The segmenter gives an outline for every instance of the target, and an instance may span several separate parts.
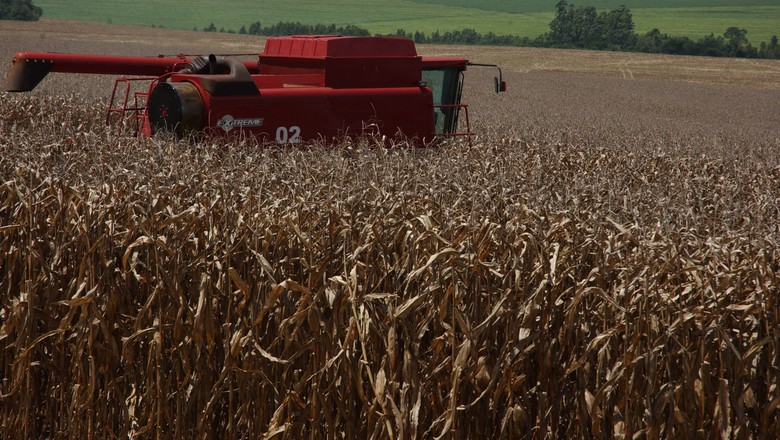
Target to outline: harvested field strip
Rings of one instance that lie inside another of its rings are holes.
[[[193,437],[364,438],[567,438],[623,436],[776,438],[779,434],[780,309],[778,305],[780,169],[751,159],[736,163],[721,158],[639,148],[630,151],[581,141],[557,142],[541,137],[488,136],[471,148],[457,144],[427,152],[388,150],[361,141],[336,148],[262,149],[248,143],[218,144],[113,138],[99,125],[98,108],[72,99],[15,97],[0,102],[0,305],[0,420],[0,437]]]

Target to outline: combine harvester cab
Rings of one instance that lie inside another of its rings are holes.
[[[267,39],[264,51],[252,62],[229,56],[128,57],[41,53],[17,53],[4,90],[22,92],[32,90],[49,72],[94,73],[125,75],[116,79],[106,120],[119,119],[124,122],[126,114],[133,114],[135,133],[149,136],[162,131],[170,131],[181,137],[200,132],[210,136],[255,137],[267,143],[292,144],[310,141],[332,142],[347,137],[372,136],[387,140],[408,140],[417,145],[428,145],[448,136],[471,136],[467,105],[461,102],[463,75],[468,65],[497,66],[470,63],[464,58],[425,58],[418,55],[412,40],[388,37],[292,36]],[[148,88],[130,93],[137,81],[149,81]],[[495,92],[505,91],[499,68]],[[465,117],[465,131],[458,131],[461,109]]]

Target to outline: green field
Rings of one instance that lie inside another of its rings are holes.
[[[742,1],[736,0],[568,0],[569,4],[576,6],[593,6],[599,9],[613,9],[624,5],[632,10],[647,8],[659,9],[664,8],[692,8],[735,7],[741,8],[745,6],[780,6],[779,0],[746,0]],[[515,13],[548,12],[553,10],[557,0],[515,0],[511,1],[495,0],[415,0],[416,3],[459,6],[494,11],[498,11]]]
[[[308,0],[294,2],[278,0],[225,0],[219,3],[212,0],[125,0],[121,2],[106,2],[95,0],[35,0],[44,10],[44,17],[143,25],[185,29],[202,28],[213,22],[218,29],[237,30],[255,21],[268,25],[283,21],[345,25],[352,24],[367,28],[374,33],[389,33],[400,29],[425,32],[457,30],[469,27],[483,33],[490,32],[535,37],[547,31],[554,12],[554,0],[501,1],[495,0],[472,1],[462,0],[336,0],[326,3]],[[624,3],[633,11],[638,34],[656,28],[671,35],[687,35],[695,38],[712,33],[720,36],[730,25],[747,29],[749,39],[756,44],[780,33],[780,0],[715,0],[711,1],[701,0],[584,0],[572,3],[576,5],[593,5],[600,9],[612,9]]]
[[[687,35],[693,37],[698,37],[710,34],[722,35],[728,27],[733,26],[746,29],[748,39],[756,46],[762,41],[769,41],[772,35],[780,35],[780,6],[763,6],[737,7],[722,6],[707,8],[659,8],[637,9],[633,16],[639,34],[657,28],[670,35]]]

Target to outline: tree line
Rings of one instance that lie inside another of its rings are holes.
[[[598,13],[593,6],[576,7],[565,0],[560,0],[556,5],[556,14],[550,25],[550,31],[537,39],[540,45],[548,47],[578,48],[604,50],[617,50],[641,52],[724,57],[769,58],[780,58],[780,49],[776,35],[772,37],[769,43],[762,42],[757,49],[747,40],[747,30],[730,26],[721,37],[712,34],[695,39],[685,36],[670,36],[661,32],[656,28],[642,35],[635,34],[632,14],[629,9],[623,6],[617,9]]]
[[[636,33],[632,13],[625,5],[613,10],[598,12],[594,6],[575,6],[564,0],[560,0],[556,5],[556,13],[549,25],[550,31],[535,38],[523,37],[515,35],[498,35],[492,32],[480,33],[470,28],[443,32],[435,31],[430,34],[399,29],[394,33],[380,35],[408,38],[418,43],[509,46],[559,48],[571,48],[685,55],[780,59],[780,47],[777,36],[772,36],[769,42],[761,42],[757,48],[748,41],[746,29],[730,27],[721,35],[710,34],[697,39],[684,36],[671,36],[656,29],[640,35]],[[317,34],[356,36],[370,36],[369,30],[354,25],[342,26],[318,24],[313,25],[296,22],[282,22],[264,27],[257,21],[247,26],[242,26],[238,33],[251,35],[274,36]],[[217,31],[213,23],[203,31]]]
[[[242,26],[237,33],[243,34],[269,36],[310,35],[334,35],[357,36],[371,36],[370,32],[366,29],[354,25],[340,26],[333,24],[326,25],[324,24],[303,24],[299,22],[282,22],[266,27],[262,27],[260,22],[256,21],[248,26]],[[217,32],[216,26],[212,23],[208,26],[203,28],[203,32]],[[234,30],[226,30],[222,27],[218,32],[236,33]]]

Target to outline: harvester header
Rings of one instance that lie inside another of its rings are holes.
[[[467,106],[461,102],[464,70],[471,64],[464,58],[431,58],[418,56],[413,40],[390,37],[291,36],[266,39],[265,50],[254,59],[248,60],[233,56],[208,56],[139,57],[20,52],[14,58],[4,90],[24,93],[33,89],[51,72],[123,75],[116,79],[106,120],[131,120],[136,134],[149,135],[166,130],[183,137],[194,132],[214,136],[253,136],[267,142],[290,144],[313,140],[331,141],[340,138],[367,135],[407,139],[418,145],[427,145],[443,137],[470,134]],[[461,109],[466,115],[466,131],[458,131]],[[499,68],[495,92],[505,91]],[[132,86],[140,82],[145,85],[139,90]]]

